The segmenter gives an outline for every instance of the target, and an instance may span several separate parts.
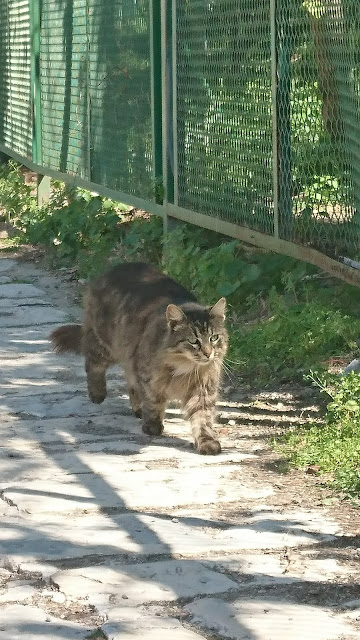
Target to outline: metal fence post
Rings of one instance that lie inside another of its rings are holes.
[[[291,45],[289,13],[289,7],[286,0],[270,0],[271,44],[272,68],[272,102],[273,134],[273,159],[274,235],[283,239],[291,239],[293,223],[292,202],[291,140],[290,105],[291,77]]]
[[[163,188],[162,182],[163,178],[162,155],[162,71],[161,67],[162,53],[162,44],[161,39],[162,35],[161,24],[161,0],[150,0],[150,53],[151,75],[151,108],[152,130],[153,154],[153,181],[155,201],[161,205],[163,198],[162,190]]]
[[[161,4],[161,81],[162,103],[162,175],[164,192],[163,199],[164,216],[163,217],[163,226],[164,234],[167,234],[167,210],[168,192],[167,188],[168,176],[168,163],[167,159],[168,141],[168,121],[167,98],[167,68],[166,64],[167,44],[167,0],[160,0]]]
[[[31,60],[30,69],[32,117],[32,149],[33,163],[42,164],[42,150],[41,127],[41,104],[40,65],[40,7],[39,0],[30,0],[30,56]]]
[[[41,26],[40,5],[39,0],[30,0],[30,70],[32,117],[32,159],[37,165],[42,165],[42,131],[41,108],[41,92],[40,69],[40,30]],[[37,179],[37,203],[39,207],[43,206],[50,198],[50,177],[38,174]]]
[[[272,161],[273,181],[273,200],[274,222],[274,234],[275,238],[279,238],[279,176],[278,147],[278,130],[277,107],[277,71],[276,26],[276,0],[270,0],[271,56],[271,79],[272,101],[272,131],[273,153]]]

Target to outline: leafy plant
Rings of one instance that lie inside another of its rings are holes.
[[[278,449],[286,456],[292,466],[303,467],[315,464],[319,469],[319,473],[327,475],[328,481],[332,486],[352,496],[360,494],[360,375],[352,372],[347,376],[339,376],[312,372],[308,377],[330,400],[323,423],[297,430],[283,437],[277,445]]]
[[[127,227],[117,253],[117,259],[133,260],[145,260],[157,264],[161,264],[162,254],[162,245],[163,227],[162,220],[154,215],[150,217],[139,217],[132,220]]]
[[[229,357],[236,362],[243,373],[251,376],[264,384],[276,378],[285,380],[298,378],[309,368],[323,364],[330,355],[353,351],[357,346],[356,341],[360,332],[360,322],[345,313],[313,300],[306,302],[301,301],[289,303],[273,289],[267,301],[267,318],[248,327],[243,322],[234,327]]]
[[[5,165],[0,165],[0,206],[4,212],[4,216],[7,222],[15,221],[22,215],[34,215],[37,209],[37,203],[33,188],[31,185],[26,184],[20,170],[20,166],[15,161],[11,160]]]

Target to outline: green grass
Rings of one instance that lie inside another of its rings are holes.
[[[286,458],[292,466],[299,468],[315,465],[319,468],[319,473],[324,475],[327,480],[328,484],[350,496],[358,496],[360,492],[360,375],[353,372],[347,376],[312,375],[312,380],[331,401],[328,405],[324,420],[321,424],[313,424],[305,428],[297,429],[286,435],[276,443],[276,447]]]
[[[261,384],[298,379],[312,367],[326,366],[326,361],[332,356],[357,352],[357,340],[360,334],[360,320],[342,310],[333,307],[330,294],[328,300],[320,301],[316,299],[304,300],[304,294],[297,300],[286,300],[285,296],[273,291],[269,296],[267,302],[268,317],[262,320],[258,320],[250,327],[240,321],[239,326],[233,325],[229,359],[236,363],[239,371]]]

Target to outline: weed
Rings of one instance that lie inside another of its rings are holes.
[[[24,214],[28,215],[32,215],[36,213],[37,205],[36,198],[33,192],[33,187],[26,184],[22,175],[18,164],[11,159],[8,164],[0,165],[0,206],[4,213],[3,217],[8,222],[14,221]]]
[[[285,297],[273,289],[267,300],[267,318],[249,326],[241,322],[233,327],[232,340],[229,355],[243,373],[262,383],[275,380],[291,380],[301,377],[304,372],[315,366],[324,365],[329,356],[339,353],[348,353],[357,350],[357,340],[360,333],[360,321],[345,313],[315,300],[306,302],[302,300],[287,302]]]
[[[149,217],[139,217],[134,219],[125,231],[117,251],[114,255],[116,261],[123,260],[130,260],[134,261],[138,260],[147,261],[159,265],[162,258],[162,241],[163,229],[162,220],[154,216]]]
[[[305,467],[316,464],[321,474],[326,474],[329,483],[337,489],[342,491],[350,496],[359,495],[360,489],[360,375],[353,372],[346,376],[337,376],[328,374],[312,372],[308,377],[330,400],[323,423],[296,430],[285,436],[275,445],[287,458],[292,466],[299,467]]]
[[[103,632],[101,628],[98,628],[93,631],[88,635],[86,636],[86,640],[108,640],[108,636]]]

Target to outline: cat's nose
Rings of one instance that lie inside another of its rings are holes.
[[[212,347],[209,345],[205,345],[202,347],[202,351],[207,358],[210,358],[212,353]]]

